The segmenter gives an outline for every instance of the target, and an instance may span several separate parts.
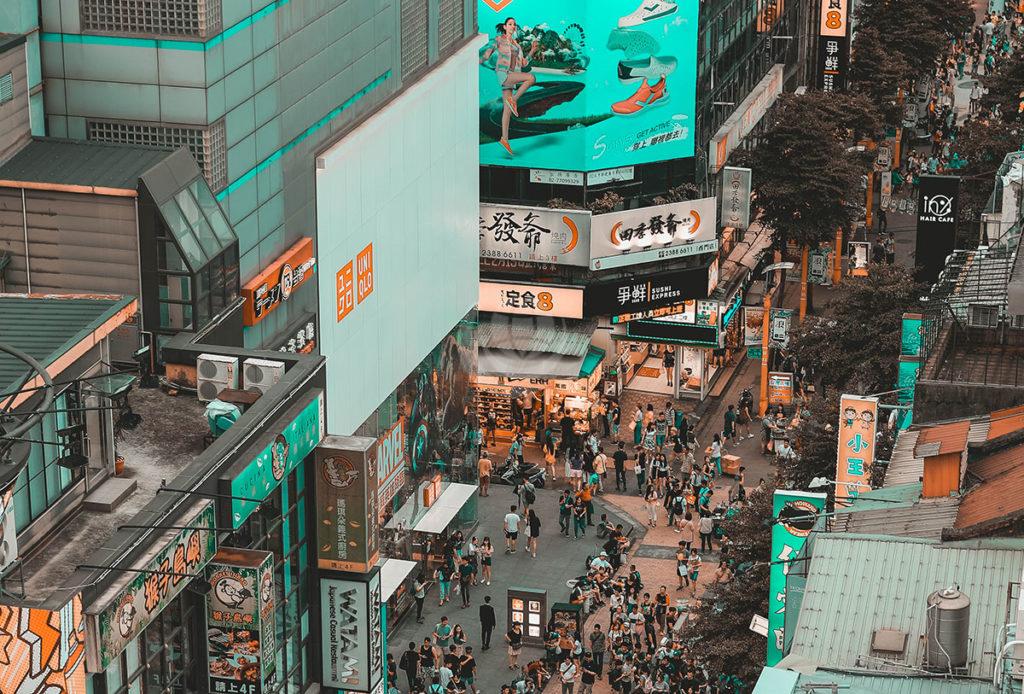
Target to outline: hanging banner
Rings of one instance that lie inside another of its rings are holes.
[[[590,258],[590,211],[568,210],[508,205],[481,204],[479,222],[480,257],[534,263],[547,263],[563,265],[587,266]]]
[[[723,168],[722,205],[721,211],[722,225],[738,230],[744,230],[749,227],[750,219],[752,175],[752,169],[728,166]]]
[[[768,403],[771,405],[779,405],[788,406],[793,404],[794,398],[794,381],[792,373],[784,372],[770,372],[768,375]]]
[[[820,0],[820,21],[818,61],[819,85],[822,91],[845,91],[848,73],[849,51],[848,0]]]
[[[793,311],[788,309],[776,309],[772,308],[771,314],[769,334],[770,346],[784,349],[788,347],[791,321]]]
[[[786,580],[791,564],[815,526],[819,515],[824,510],[827,495],[823,493],[777,490],[773,497],[773,522],[771,536],[771,559],[768,619],[770,632],[768,636],[766,664],[770,667],[775,665],[782,659],[785,640]]]
[[[596,215],[591,219],[591,270],[606,270],[611,268],[631,266],[715,251],[718,247],[717,234],[717,198],[703,198],[694,200]]]
[[[383,678],[383,668],[380,573],[376,568],[372,574],[364,577],[320,578],[322,685],[349,692],[373,692]]]
[[[317,559],[319,568],[366,573],[371,571],[378,558],[379,513],[377,503],[378,479],[377,440],[367,437],[328,436],[316,450],[315,475],[317,531]]]
[[[275,671],[276,636],[274,603],[273,552],[233,549],[220,549],[206,569],[211,589],[207,596],[207,628],[209,691],[215,694],[261,694],[266,691]]]
[[[925,323],[921,314],[913,313],[904,313],[902,317],[901,334],[901,356],[920,357],[924,356],[924,347]]]
[[[208,500],[195,503],[192,511],[181,517],[180,524],[191,529],[167,532],[164,541],[155,543],[142,561],[130,564],[130,568],[139,569],[140,573],[126,572],[123,579],[117,582],[95,601],[85,617],[89,637],[87,641],[87,670],[91,673],[102,673],[189,583],[191,579],[181,574],[198,574],[212,558],[217,548],[214,503]]]
[[[827,286],[831,285],[832,263],[832,255],[830,251],[826,251],[817,249],[810,252],[808,256],[808,283]]]
[[[861,492],[870,488],[871,468],[874,461],[875,441],[877,425],[878,399],[845,394],[841,397],[838,436],[838,453],[835,498],[835,507],[850,506],[848,499],[859,496]]]
[[[377,440],[377,487],[378,507],[383,510],[405,483],[405,475],[407,459],[406,449],[405,419],[401,418],[382,436]]]
[[[761,347],[763,342],[764,322],[764,308],[761,306],[743,306],[744,345],[748,347]]]

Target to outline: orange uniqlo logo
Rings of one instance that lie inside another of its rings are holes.
[[[338,271],[336,275],[337,301],[337,322],[341,321],[354,309],[353,282],[353,263],[350,261]]]
[[[357,275],[357,303],[361,303],[373,292],[373,251],[371,243],[358,254],[356,259]]]

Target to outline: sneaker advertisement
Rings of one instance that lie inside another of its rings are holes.
[[[590,171],[694,156],[694,129],[698,0],[510,0],[479,0],[479,31],[490,39],[480,52],[480,163],[490,165]]]

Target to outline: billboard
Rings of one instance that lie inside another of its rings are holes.
[[[760,81],[723,124],[709,143],[709,171],[715,175],[723,167],[729,155],[739,144],[758,124],[774,104],[782,92],[785,66],[781,64],[774,64]]]
[[[584,289],[580,287],[562,287],[543,284],[517,284],[480,281],[478,310],[506,314],[571,318],[583,318]]]
[[[0,642],[3,659],[0,663],[0,691],[4,694],[87,694],[85,661],[86,631],[81,595],[77,594],[58,611],[0,604]]]
[[[749,227],[751,211],[752,169],[739,167],[723,167],[723,189],[721,205],[722,225],[738,230],[744,230]]]
[[[708,297],[710,266],[704,266],[617,280],[612,282],[596,283],[587,286],[584,295],[584,316],[612,315],[614,322],[620,322],[616,316],[631,316],[657,308],[681,304],[689,299],[703,299]]]
[[[628,6],[612,0],[478,0],[478,29],[489,41],[480,52],[479,85],[480,164],[560,170],[589,171],[694,156],[697,33],[699,2],[657,2]]]
[[[878,399],[845,394],[841,397],[839,418],[837,467],[835,497],[835,507],[843,507],[851,505],[849,499],[858,496],[862,490],[870,489],[871,467],[874,461],[875,442],[878,413]]]
[[[256,325],[290,297],[295,289],[313,276],[315,263],[313,255],[313,239],[305,236],[242,287],[241,292],[246,301],[243,307],[243,323],[247,326]]]
[[[481,204],[479,223],[480,257],[484,258],[525,262],[585,266],[589,264],[590,224],[591,213],[587,211],[554,209],[508,205]]]
[[[703,253],[717,251],[717,199],[712,197],[596,215],[592,218],[590,247],[592,271],[636,265]]]
[[[276,635],[274,603],[273,552],[233,549],[220,549],[207,567],[207,576],[212,589],[207,595],[207,627],[209,692],[237,692],[241,694],[261,694],[275,670]]]
[[[793,404],[794,396],[794,378],[792,373],[784,372],[770,372],[768,375],[768,405],[781,405],[788,406]]]
[[[818,60],[819,86],[825,92],[845,90],[848,76],[849,62],[849,0],[820,0],[820,22]]]
[[[350,692],[368,693],[375,690],[383,675],[383,662],[380,577],[379,569],[368,576],[351,576],[320,579],[322,678],[322,685]]]
[[[377,508],[378,479],[377,440],[367,437],[348,437],[328,436],[316,450],[315,465],[316,514],[317,518],[317,563],[319,568],[343,571],[370,572],[378,557],[379,516]]]
[[[958,205],[960,178],[953,176],[943,176],[921,175],[919,179],[919,195],[915,258],[915,262],[920,267],[919,278],[926,281],[934,282],[945,265],[945,259],[955,249],[957,224],[959,212]]]
[[[827,495],[823,493],[777,490],[773,497],[773,521],[771,535],[771,559],[768,616],[769,628],[766,664],[770,667],[775,665],[783,658],[784,632],[786,603],[786,578],[790,570],[790,563],[797,555],[815,526],[818,516],[824,510]]]
[[[761,306],[743,306],[744,334],[744,345],[750,347],[761,347],[763,342],[764,328],[764,313],[765,309]]]

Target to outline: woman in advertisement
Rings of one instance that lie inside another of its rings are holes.
[[[486,48],[479,60],[482,65],[497,51],[497,61],[495,67],[495,73],[502,90],[503,104],[501,137],[499,142],[510,155],[514,155],[508,139],[510,122],[513,115],[519,117],[517,106],[520,97],[532,86],[536,83],[536,78],[526,70],[539,44],[535,41],[531,46],[529,53],[525,55],[522,48],[515,38],[518,27],[515,18],[509,17],[503,23],[496,26],[497,33],[491,45]]]

